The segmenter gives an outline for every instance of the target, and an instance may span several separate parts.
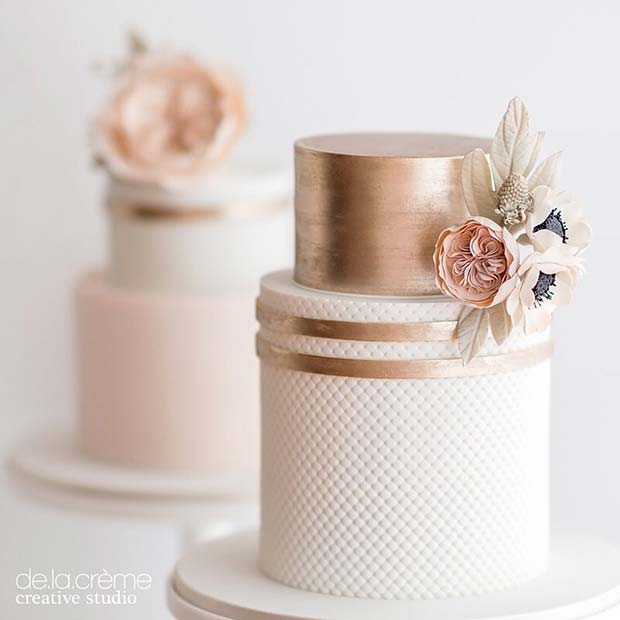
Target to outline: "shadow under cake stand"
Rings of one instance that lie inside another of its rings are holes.
[[[549,571],[538,579],[507,591],[459,599],[402,601],[343,598],[310,593],[282,585],[262,575],[257,569],[257,533],[245,532],[203,544],[186,553],[177,564],[168,584],[168,607],[177,620],[500,620],[617,620],[620,616],[620,548],[603,540],[573,532],[557,532],[552,537],[551,561]]]
[[[87,458],[82,454],[70,433],[48,433],[33,437],[19,445],[10,456],[8,463],[9,474],[16,489],[22,495],[59,508],[94,514],[156,521],[179,527],[181,549],[198,540],[208,540],[255,525],[258,519],[257,490],[253,481],[229,478],[210,478],[184,472],[167,472],[111,465]]]

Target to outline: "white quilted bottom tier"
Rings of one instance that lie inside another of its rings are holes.
[[[326,594],[365,598],[405,599],[462,597],[509,588],[538,576],[546,570],[548,558],[548,468],[549,362],[497,374],[429,379],[372,379],[309,373],[277,366],[264,359],[261,365],[262,413],[262,517],[259,559],[260,569],[273,579],[293,587]],[[360,298],[360,308],[342,308],[355,302],[354,296],[342,296],[343,305],[325,294],[322,315],[343,319],[369,307],[368,298]],[[307,315],[321,316],[321,307],[312,301],[294,307]],[[373,358],[373,352],[360,353],[364,343],[351,343],[349,356]],[[303,337],[314,355],[321,355],[320,338]],[[274,295],[264,291],[269,282],[263,281],[262,301],[283,308]],[[424,311],[424,320],[432,320],[432,305],[441,313],[437,298]],[[322,294],[297,288],[295,295],[311,298]],[[298,337],[290,337],[289,350],[300,351]],[[385,354],[402,360],[403,351],[391,352]],[[286,336],[279,335],[278,346],[286,347]],[[414,300],[408,320],[415,320]],[[262,331],[263,339],[272,340],[273,334]],[[389,320],[390,312],[382,312],[382,321]]]

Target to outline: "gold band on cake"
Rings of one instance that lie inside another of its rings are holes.
[[[456,321],[447,321],[404,323],[357,322],[292,316],[269,307],[257,300],[256,309],[256,316],[261,326],[275,332],[294,335],[343,340],[375,342],[434,342],[455,340]]]
[[[267,215],[285,208],[290,204],[289,200],[249,204],[244,203],[225,205],[181,206],[164,206],[145,203],[116,200],[111,200],[108,206],[111,211],[133,218],[141,220],[164,221],[195,221],[231,219],[236,220],[251,219]]]
[[[439,359],[385,360],[350,359],[318,356],[294,352],[269,343],[258,334],[256,343],[257,353],[262,361],[272,366],[297,371],[316,374],[371,379],[423,379],[479,376],[512,371],[530,367],[543,362],[551,356],[554,346],[550,340],[525,350],[502,354],[476,357],[466,367],[460,358]]]
[[[294,280],[300,284],[313,288],[338,292],[378,295],[409,296],[438,294],[432,257],[435,242],[441,230],[465,218],[467,214],[462,193],[461,174],[463,155],[476,148],[488,149],[490,143],[484,138],[448,135],[402,134],[344,134],[300,139],[295,146],[295,165],[296,259]]]

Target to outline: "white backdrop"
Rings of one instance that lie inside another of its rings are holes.
[[[555,513],[620,539],[620,488],[618,484],[620,419],[617,395],[620,373],[617,304],[618,193],[620,124],[617,62],[620,57],[620,3],[610,1],[383,1],[169,0],[107,0],[103,2],[72,0],[0,0],[0,192],[1,218],[0,447],[5,450],[26,431],[72,421],[73,402],[70,296],[76,274],[84,267],[102,261],[105,251],[100,201],[101,176],[90,167],[86,125],[107,91],[107,81],[92,74],[92,64],[121,57],[126,28],[137,25],[150,40],[193,50],[205,58],[232,65],[245,81],[253,119],[242,149],[246,155],[289,163],[292,139],[307,133],[352,130],[432,130],[491,134],[510,96],[520,95],[533,113],[535,127],[547,129],[547,148],[563,147],[566,151],[564,185],[580,193],[590,209],[596,237],[589,256],[589,271],[571,307],[562,311],[556,323],[557,349],[554,366],[553,467]],[[0,583],[8,615],[19,618],[82,619],[85,613],[70,608],[13,610],[15,573],[28,568],[146,570],[162,581],[175,559],[175,534],[171,530],[59,513],[15,501],[3,485],[0,530],[3,534]],[[88,618],[164,617],[162,591],[157,587],[134,609],[91,609]]]

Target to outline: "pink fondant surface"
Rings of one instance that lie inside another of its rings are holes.
[[[80,422],[80,445],[87,455],[113,463],[145,467],[192,470],[217,475],[250,473],[258,470],[259,430],[258,363],[254,353],[254,296],[250,294],[232,297],[200,297],[133,293],[112,288],[95,272],[83,277],[78,284],[76,300]]]

